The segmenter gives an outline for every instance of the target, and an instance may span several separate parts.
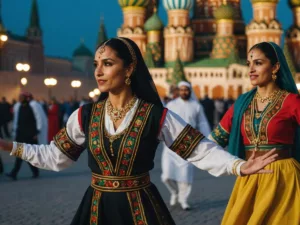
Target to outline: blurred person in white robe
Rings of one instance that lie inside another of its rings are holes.
[[[170,205],[172,206],[179,202],[183,210],[188,210],[191,208],[188,202],[188,198],[191,194],[193,179],[193,171],[194,167],[190,162],[186,161],[179,157],[175,152],[169,151],[167,146],[165,144],[162,155],[162,182],[165,184],[171,195],[170,200]],[[182,81],[178,83],[179,93],[179,97],[169,102],[166,107],[174,112],[184,119],[188,123],[193,127],[199,130],[207,137],[211,132],[209,124],[204,112],[202,105],[198,102],[189,82]]]

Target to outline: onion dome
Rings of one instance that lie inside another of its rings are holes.
[[[252,4],[255,3],[265,2],[268,3],[278,3],[279,0],[252,0]]]
[[[163,0],[163,3],[166,10],[175,10],[175,9],[190,10],[192,7],[193,1],[191,0]]]
[[[157,14],[156,11],[155,11],[151,17],[146,21],[144,25],[144,29],[147,31],[150,31],[161,30],[164,26],[161,20]]]
[[[289,0],[289,4],[291,8],[293,8],[300,7],[300,0]]]
[[[222,4],[221,6],[214,11],[214,17],[218,20],[224,19],[228,19],[233,20],[235,15],[235,8],[234,10],[233,6],[226,4],[227,5]]]
[[[73,53],[73,57],[84,56],[89,57],[93,57],[93,53],[83,44],[85,43],[81,43],[81,45],[76,49],[75,50]]]
[[[122,8],[127,7],[135,7],[133,6],[140,7],[145,7],[149,4],[149,0],[118,0],[119,4]]]

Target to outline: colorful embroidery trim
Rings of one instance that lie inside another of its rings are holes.
[[[101,195],[102,193],[100,191],[96,190],[95,189],[93,195],[92,199],[91,210],[90,221],[90,225],[97,225],[98,223],[98,211]]]
[[[95,189],[100,190],[98,191],[115,192],[121,192],[138,190],[147,187],[151,184],[150,182],[150,178],[149,173],[144,174],[137,176],[103,176],[96,174],[92,173],[92,179],[91,186]]]
[[[151,103],[151,105],[147,103],[142,103],[140,107],[139,107],[128,132],[122,141],[120,148],[122,150],[118,157],[116,165],[116,171],[115,169],[116,174],[120,175],[121,176],[126,175],[130,175],[138,148],[140,139],[148,118],[151,110],[153,106]]]
[[[71,140],[67,133],[66,128],[62,128],[56,135],[54,138],[54,142],[59,149],[68,157],[74,161],[78,161],[77,160],[85,148],[81,146],[78,145]]]
[[[188,158],[194,149],[198,144],[204,137],[204,135],[197,130],[192,127],[192,126],[188,124],[182,131],[178,136],[171,146],[169,148],[179,155],[180,156],[185,159]]]
[[[288,94],[288,92],[286,91],[280,91],[277,96],[274,100],[269,106],[263,116],[260,123],[258,131],[258,134],[255,133],[254,126],[254,113],[255,115],[254,108],[255,108],[254,104],[254,100],[253,99],[250,105],[249,105],[247,110],[245,111],[244,124],[245,132],[248,139],[251,144],[268,144],[267,128],[269,123],[274,116],[279,112],[282,107],[284,100]],[[259,135],[259,139],[259,143],[255,143],[258,141],[257,139],[257,135]]]
[[[213,139],[218,144],[223,147],[226,147],[228,144],[229,138],[229,134],[219,123],[218,126],[214,129],[212,133],[210,134]]]
[[[24,149],[24,147],[23,143],[16,143],[17,147],[15,153],[14,151],[13,155],[19,158],[22,158],[23,153]]]
[[[112,165],[105,151],[103,141],[103,135],[102,137],[103,132],[104,118],[105,117],[104,110],[105,101],[104,101],[96,103],[93,107],[92,114],[90,125],[89,138],[89,140],[90,150],[102,171],[102,174],[106,176],[113,175],[113,170]]]
[[[131,210],[134,222],[134,225],[146,225],[148,224],[146,218],[144,210],[139,191],[134,191],[132,192],[127,192],[127,195]]]

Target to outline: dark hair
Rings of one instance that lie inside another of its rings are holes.
[[[121,37],[123,38],[112,38],[105,42],[101,43],[97,49],[103,45],[107,46],[113,49],[121,60],[123,60],[124,66],[127,67],[133,63],[132,53],[130,51],[128,46],[124,42],[124,41],[128,43],[134,52],[137,61],[133,72],[130,77],[131,81],[131,85],[132,91],[137,97],[146,101],[157,105],[162,106],[161,100],[158,94],[155,86],[149,71],[143,59],[143,57],[138,47],[135,42],[127,38]],[[99,101],[106,99],[108,97],[108,93],[102,93],[99,97]]]
[[[273,66],[278,62],[278,58],[274,48],[273,47],[270,43],[266,42],[263,42],[256,44],[250,48],[249,52],[254,49],[258,49],[262,51],[264,54],[270,61]]]

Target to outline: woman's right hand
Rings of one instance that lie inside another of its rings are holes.
[[[13,147],[13,143],[8,141],[6,141],[1,138],[0,139],[0,150],[8,151],[9,152],[11,151]]]

